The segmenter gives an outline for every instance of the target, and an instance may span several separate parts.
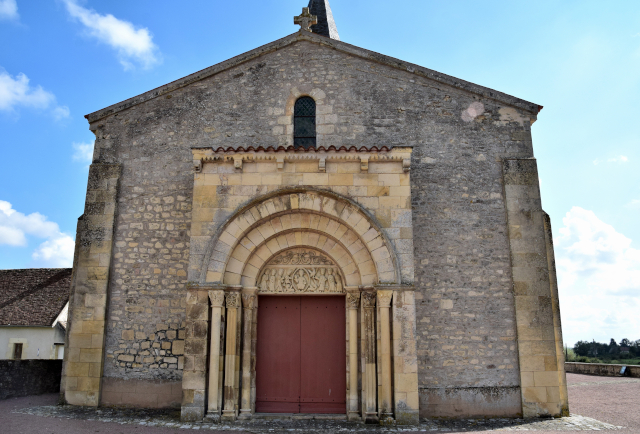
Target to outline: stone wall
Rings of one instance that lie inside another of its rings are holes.
[[[91,129],[97,134],[93,161],[122,164],[108,310],[105,369],[105,377],[178,380],[182,378],[181,352],[184,323],[193,180],[190,148],[278,146],[292,144],[291,109],[298,95],[312,95],[318,102],[318,146],[382,148],[392,146],[412,146],[411,204],[413,211],[413,235],[421,416],[476,415],[515,415],[519,413],[519,376],[515,313],[502,176],[502,159],[533,157],[530,127],[536,116],[518,103],[500,104],[489,92],[468,93],[468,85],[440,75],[437,82],[418,75],[410,68],[391,68],[387,60],[373,61],[325,46],[340,43],[329,40],[318,43],[303,40],[274,49],[262,48],[265,56],[230,60],[236,66],[172,91],[156,92],[157,97],[142,104],[125,103],[128,109],[106,116],[90,115]],[[247,199],[228,194],[211,221],[219,226]],[[381,222],[391,218],[392,209],[376,216]],[[345,195],[357,199],[359,189],[352,188]],[[357,48],[343,44],[346,48],[357,54]],[[268,185],[254,194],[269,192]],[[381,200],[389,194],[380,190]]]
[[[571,373],[605,376],[627,376],[640,378],[640,366],[636,365],[608,364],[585,363],[571,362],[565,362],[565,366],[566,372]],[[625,373],[621,375],[621,369],[626,366]]]
[[[0,400],[10,398],[59,392],[61,379],[62,365],[62,360],[0,360]]]

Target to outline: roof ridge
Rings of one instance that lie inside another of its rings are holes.
[[[60,271],[46,279],[45,281],[31,288],[27,289],[4,302],[0,304],[0,310],[20,299],[32,294],[49,286],[67,277],[68,277],[68,273],[73,269],[65,268]]]

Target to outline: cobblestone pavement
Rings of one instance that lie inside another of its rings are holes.
[[[54,405],[57,395],[46,395],[0,401],[0,432],[4,434],[67,434],[105,432],[120,434],[183,434],[188,430],[200,430],[232,433],[242,431],[254,433],[293,432],[341,433],[346,432],[436,432],[527,431],[539,433],[553,433],[557,432],[614,430],[618,433],[640,431],[640,379],[596,377],[568,374],[570,402],[572,416],[558,419],[468,419],[448,421],[425,420],[417,427],[384,427],[368,425],[357,425],[328,420],[302,421],[264,421],[235,425],[197,423],[187,424],[179,422],[179,411],[164,411],[113,409],[96,409]]]

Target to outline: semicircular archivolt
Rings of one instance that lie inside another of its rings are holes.
[[[378,279],[374,261],[367,249],[363,248],[352,254],[339,239],[316,230],[304,229],[293,229],[270,237],[250,252],[246,259],[240,261],[235,258],[231,258],[224,272],[223,283],[233,285],[256,286],[256,280],[260,271],[271,257],[291,248],[300,247],[315,249],[321,253],[327,255],[334,263],[339,264],[346,286],[356,286],[364,284],[376,284]]]
[[[346,248],[355,254],[364,247],[373,261],[375,277],[371,283],[397,283],[399,276],[397,269],[395,254],[385,236],[362,210],[345,200],[313,191],[287,194],[271,197],[248,208],[231,219],[214,243],[206,272],[203,276],[203,280],[209,282],[223,281],[230,284],[240,284],[244,264],[254,249],[274,235],[294,229],[324,232],[325,235],[343,240]]]

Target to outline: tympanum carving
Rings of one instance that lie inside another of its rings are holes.
[[[324,256],[313,251],[297,249],[283,253],[271,260],[262,272],[258,280],[260,293],[344,293],[343,283],[337,267],[333,262]]]

